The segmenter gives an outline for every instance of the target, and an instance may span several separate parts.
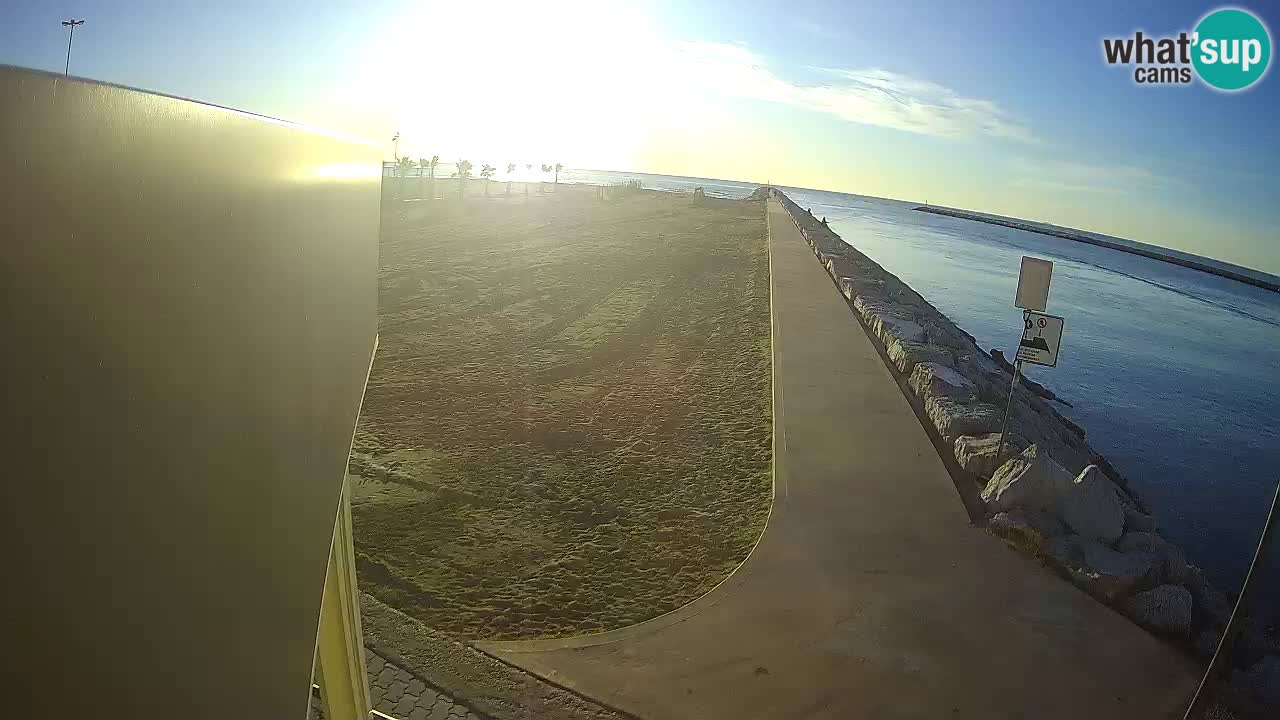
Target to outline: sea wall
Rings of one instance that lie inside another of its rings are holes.
[[[1177,547],[1161,535],[1146,503],[1111,464],[1089,444],[1085,430],[1058,412],[1053,393],[1029,380],[1015,395],[1004,462],[996,462],[1005,402],[1012,380],[1011,370],[997,351],[983,352],[974,339],[903,282],[851,246],[780,191],[761,189],[754,197],[771,193],[784,207],[869,334],[881,343],[889,364],[905,382],[927,426],[963,476],[961,482],[976,482],[988,529],[1021,550],[1031,553],[1071,582],[1154,633],[1178,643],[1203,659],[1214,655],[1233,605]],[[1237,641],[1235,663],[1243,673],[1275,674],[1280,665],[1280,643],[1257,624],[1246,627]]]
[[[1280,293],[1280,283],[1266,277],[1261,277],[1262,273],[1252,274],[1246,269],[1242,272],[1210,263],[1161,252],[1156,249],[1109,241],[1092,235],[1033,223],[935,206],[921,206],[914,209],[918,211],[1004,226],[1035,233],[1099,246],[1118,251],[1142,256],[1197,270]]]

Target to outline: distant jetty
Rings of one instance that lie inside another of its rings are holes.
[[[1079,232],[1018,220],[936,206],[921,206],[913,209],[919,211],[997,225],[1080,242],[1138,255],[1186,267],[1280,293],[1280,279],[1270,279],[1260,272],[1255,275],[1184,256],[1142,246],[1137,244],[1131,245]]]

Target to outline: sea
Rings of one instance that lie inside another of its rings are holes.
[[[1085,428],[1092,446],[1105,455],[1151,506],[1160,532],[1184,549],[1190,560],[1204,569],[1219,588],[1236,594],[1245,578],[1280,477],[1280,293],[1151,258],[1023,230],[916,211],[917,203],[826,191],[779,186],[796,202],[823,219],[846,241],[910,285],[988,349],[999,348],[1010,358],[1022,331],[1022,313],[1013,303],[1021,256],[1030,255],[1055,263],[1047,312],[1066,318],[1058,366],[1051,368],[1027,366],[1026,374],[1072,404],[1057,408]],[[742,198],[756,188],[755,183],[634,173],[564,170],[560,182],[604,184],[640,179],[646,189],[688,193],[699,186],[710,196]],[[1259,585],[1253,610],[1280,620],[1280,550],[1253,580]]]

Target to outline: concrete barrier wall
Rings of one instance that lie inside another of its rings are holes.
[[[376,334],[380,148],[246,113],[55,75],[0,66],[0,229],[0,326],[4,331],[7,490],[0,533],[13,569],[5,577],[10,688],[6,717],[30,717],[69,712],[121,717],[302,718],[307,710],[318,617],[339,493]]]

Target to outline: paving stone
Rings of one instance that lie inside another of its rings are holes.
[[[428,686],[424,681],[409,671],[390,662],[368,649],[366,657],[366,666],[370,683],[370,701],[373,708],[397,720],[488,720],[446,694]],[[318,717],[318,713],[312,713],[313,718]]]
[[[391,682],[386,689],[385,698],[393,703],[398,702],[407,688],[407,684],[397,679]]]

